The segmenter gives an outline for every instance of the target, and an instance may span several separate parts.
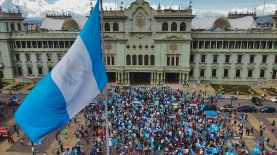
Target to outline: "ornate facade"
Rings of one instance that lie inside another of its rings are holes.
[[[191,8],[183,10],[175,10],[169,9],[161,10],[160,7],[156,10],[150,7],[149,3],[142,0],[135,0],[128,9],[113,11],[104,11],[104,38],[105,42],[104,51],[105,62],[108,75],[110,82],[116,82],[120,84],[131,84],[138,83],[155,84],[174,83],[185,84],[189,81],[207,81],[215,83],[226,82],[254,82],[260,80],[266,80],[275,79],[277,75],[277,33],[273,31],[268,32],[248,31],[192,31],[192,21],[194,17]],[[82,19],[75,19],[71,17],[57,18],[53,19],[49,14],[45,21],[48,22],[57,22],[53,27],[53,23],[42,23],[41,29],[37,31],[27,31],[21,28],[23,18],[19,12],[15,13],[10,13],[1,11],[0,16],[0,46],[1,58],[0,62],[4,79],[11,80],[27,80],[40,79],[49,72],[68,50],[73,43],[85,21]],[[20,18],[13,19],[13,15],[17,17],[17,13]]]

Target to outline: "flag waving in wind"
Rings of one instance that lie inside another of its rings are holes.
[[[35,142],[47,134],[63,126],[86,106],[103,90],[107,82],[107,77],[104,66],[102,62],[102,55],[100,35],[100,19],[99,0],[95,6],[93,12],[88,19],[83,29],[68,52],[65,55],[49,74],[41,80],[25,99],[22,104],[16,112],[15,117],[16,121],[18,124],[32,141]]]

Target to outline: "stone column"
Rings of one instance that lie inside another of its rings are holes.
[[[115,80],[117,84],[118,82],[118,72],[114,73],[116,74],[116,80]]]
[[[179,84],[182,84],[182,73],[179,73]]]

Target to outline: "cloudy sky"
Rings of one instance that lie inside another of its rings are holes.
[[[265,0],[266,5],[264,9],[264,0],[193,0],[193,14],[200,16],[219,16],[226,15],[228,12],[233,11],[242,12],[253,11],[256,9],[258,15],[263,15],[263,9],[265,15],[272,14],[277,10],[277,0]],[[0,0],[0,4],[4,8],[12,8],[16,6],[20,7],[26,17],[41,17],[45,16],[45,12],[61,10],[73,12],[76,15],[87,15],[89,11],[89,0]],[[156,8],[160,1],[162,8],[166,8],[170,7],[175,9],[187,7],[189,4],[189,0],[147,0],[153,8]],[[121,2],[124,1],[124,7],[131,5],[129,4],[135,0],[104,0],[104,9],[115,9],[119,7]]]

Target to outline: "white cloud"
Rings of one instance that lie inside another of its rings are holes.
[[[264,10],[264,14],[266,15],[270,14],[274,14],[277,9],[277,4],[267,4],[264,6],[265,5],[258,6],[257,5],[256,10],[259,15],[262,15],[263,14],[263,10]]]
[[[57,0],[53,3],[49,3],[45,0],[0,0],[0,5],[4,8],[8,8],[10,9],[16,6],[19,6],[25,17],[44,17],[47,11],[48,12],[54,11],[57,12],[61,12],[62,10],[66,12],[70,12],[74,15],[88,15],[90,9],[90,5],[88,0],[70,0],[70,4],[67,0]],[[228,11],[237,12],[250,12],[254,11],[253,9],[236,7],[228,10],[209,10],[199,9],[193,8],[193,14],[201,17],[212,16],[210,17],[219,16],[226,16],[230,12]],[[263,5],[255,7],[258,15],[262,15],[263,13],[263,8],[265,14],[274,14],[275,10],[277,10],[277,4],[266,4],[264,9]],[[104,3],[104,10],[110,10],[110,9],[114,10],[119,9],[120,5],[118,7],[116,3],[109,2],[111,3],[105,2]],[[167,6],[162,5],[160,9],[166,9],[171,8],[177,10],[181,7],[177,5]],[[157,10],[158,6],[158,5],[154,4],[150,6],[153,8]],[[95,3],[95,1],[92,2]]]

